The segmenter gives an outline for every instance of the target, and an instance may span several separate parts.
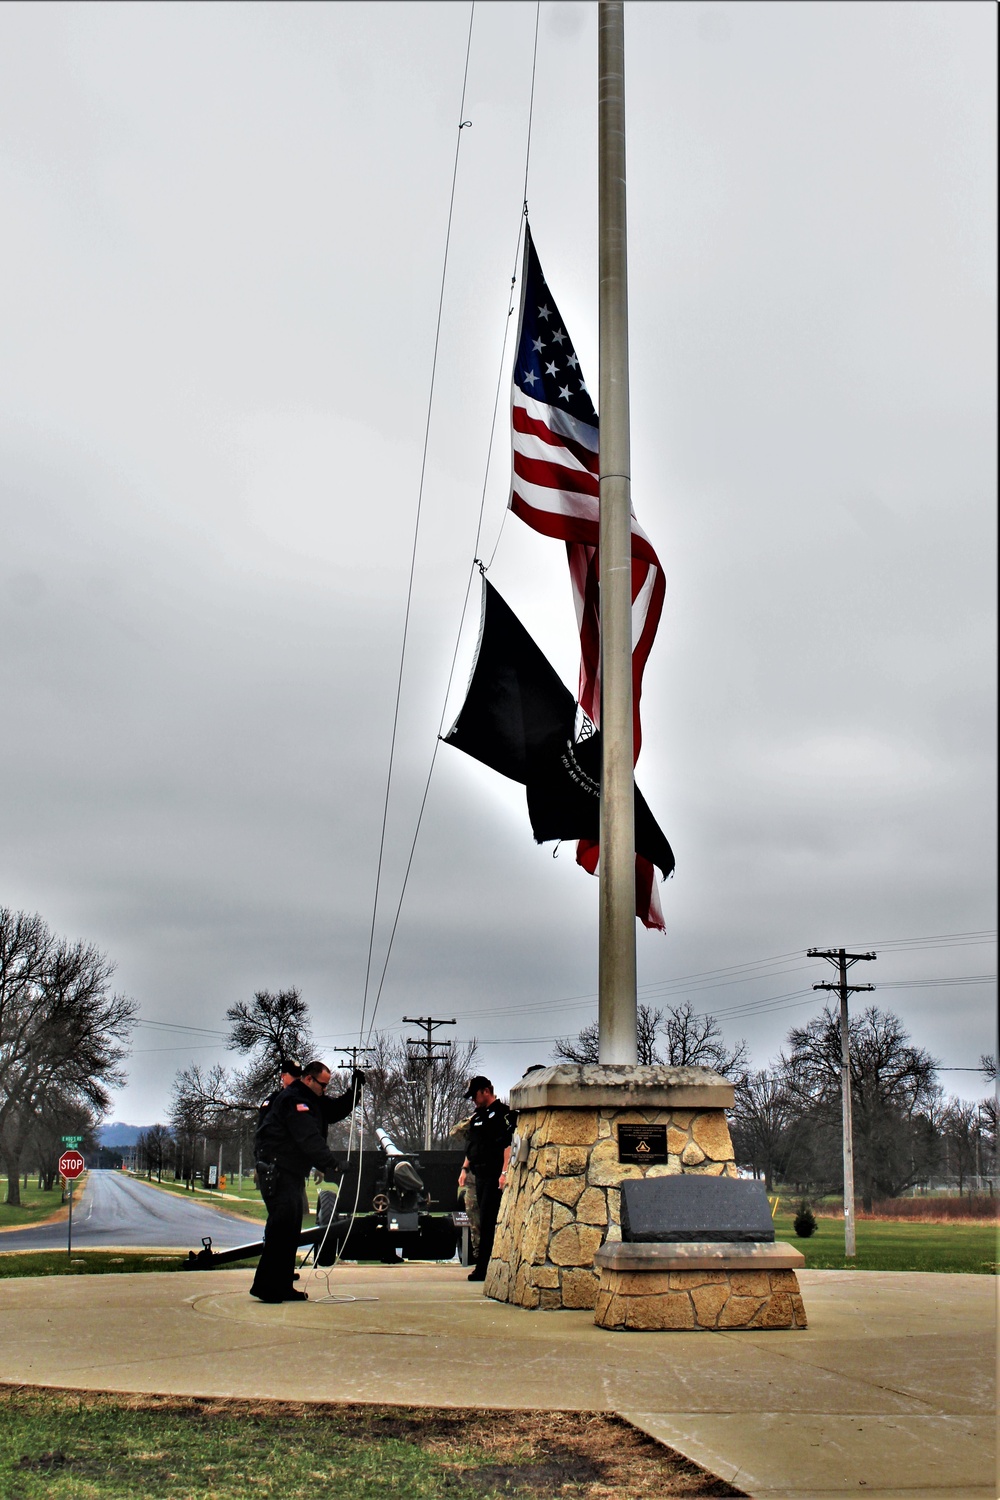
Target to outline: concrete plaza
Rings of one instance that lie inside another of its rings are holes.
[[[755,1497],[807,1497],[849,1493],[910,1499],[996,1496],[995,1393],[996,1316],[994,1279],[985,1276],[816,1271],[799,1273],[810,1327],[798,1332],[609,1333],[595,1328],[591,1312],[531,1312],[487,1301],[459,1266],[415,1264],[394,1267],[342,1265],[329,1275],[329,1299],[325,1273],[302,1272],[309,1303],[261,1305],[248,1296],[249,1271],[0,1279],[0,1378],[5,1382],[115,1391],[449,1406],[612,1411]]]

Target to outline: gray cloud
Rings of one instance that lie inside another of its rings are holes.
[[[108,948],[147,1018],[221,1029],[225,1007],[260,986],[300,983],[330,1045],[358,1030],[467,22],[457,5],[10,6],[2,12],[0,186],[4,201],[0,618],[5,735],[0,746],[0,899]],[[667,567],[668,605],[646,679],[641,783],[677,850],[678,873],[664,890],[668,937],[638,934],[643,992],[715,1007],[762,1063],[814,1004],[805,948],[987,930],[993,919],[993,692],[992,13],[978,5],[679,5],[627,8],[634,502]],[[457,191],[375,964],[378,976],[439,719],[476,530],[521,199],[534,6],[478,5]],[[596,881],[531,843],[520,790],[442,749],[377,1016],[389,1025],[424,1005],[482,1039],[484,1065],[506,1084],[594,1014]],[[593,6],[543,6],[529,192],[538,248],[593,384],[596,379],[596,48]],[[994,1042],[991,986],[889,987],[995,972],[995,947],[884,948],[871,976],[920,1042],[949,1064],[970,1064]],[[576,681],[576,641],[562,550],[509,521],[491,575],[568,681]],[[141,1030],[119,1115],[143,1121],[163,1113],[176,1065],[216,1055],[216,1039]],[[503,387],[482,548],[490,556],[503,519],[508,471]],[[781,954],[801,957],[709,987],[666,982]]]

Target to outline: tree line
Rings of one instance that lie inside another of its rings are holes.
[[[793,1027],[778,1058],[760,1070],[751,1069],[744,1040],[729,1048],[715,1017],[697,1013],[688,1001],[664,1010],[640,1003],[638,1010],[639,1063],[708,1066],[734,1083],[735,1100],[729,1119],[737,1164],[764,1179],[768,1192],[780,1184],[813,1197],[843,1191],[841,1046],[839,1014],[831,1004],[803,1026]],[[894,1198],[934,1178],[944,1178],[963,1192],[973,1181],[996,1176],[997,1104],[995,1092],[974,1103],[945,1095],[937,1080],[938,1065],[926,1050],[914,1046],[900,1018],[872,1004],[849,1021],[855,1186],[866,1212],[880,1199]],[[598,1061],[598,1029],[596,1022],[555,1045],[556,1059],[585,1063]],[[979,1061],[984,1080],[996,1078],[996,1059],[985,1055]]]
[[[169,1121],[145,1131],[136,1146],[141,1169],[154,1176],[167,1172],[192,1184],[213,1161],[220,1170],[250,1170],[258,1106],[277,1086],[281,1061],[294,1058],[303,1064],[324,1052],[315,1038],[309,1007],[296,987],[276,991],[258,990],[251,1001],[237,1003],[227,1010],[226,1048],[244,1060],[232,1069],[217,1063],[207,1069],[193,1063],[178,1070],[174,1081]],[[401,1039],[377,1031],[359,1060],[366,1077],[360,1126],[355,1128],[354,1143],[369,1148],[377,1145],[376,1128],[384,1129],[403,1151],[422,1148],[427,1077],[425,1060]],[[472,1110],[463,1096],[468,1078],[476,1071],[477,1047],[474,1041],[451,1046],[445,1057],[431,1064],[432,1118],[432,1149],[455,1147],[452,1127]],[[333,1149],[344,1149],[352,1136],[350,1121],[332,1127],[330,1138]],[[350,1070],[333,1070],[329,1093],[343,1092],[350,1085]]]
[[[64,1135],[81,1136],[85,1153],[97,1150],[96,1129],[119,1085],[138,1006],[113,988],[114,964],[95,945],[59,937],[39,916],[0,907],[0,1162],[7,1180],[7,1203],[19,1205],[22,1174],[32,1170],[51,1188]],[[736,1097],[730,1120],[737,1163],[764,1179],[769,1190],[780,1185],[814,1196],[842,1191],[840,1019],[832,1006],[790,1032],[779,1056],[762,1069],[752,1069],[745,1041],[729,1046],[716,1019],[686,1002],[664,1009],[638,1006],[639,1063],[707,1066],[731,1079]],[[997,1106],[995,1093],[973,1103],[943,1094],[935,1059],[913,1043],[899,1017],[874,1005],[850,1018],[851,1076],[856,1185],[864,1208],[939,1177],[964,1188],[996,1174]],[[193,1180],[211,1161],[237,1168],[241,1154],[249,1168],[258,1104],[277,1086],[280,1061],[291,1056],[304,1063],[319,1052],[308,1006],[295,987],[272,992],[264,990],[228,1009],[226,1047],[243,1060],[235,1067],[189,1065],[176,1073],[169,1120],[144,1130],[137,1153],[145,1171]],[[361,1062],[368,1078],[358,1142],[373,1147],[380,1126],[406,1151],[423,1146],[426,1063],[402,1039],[377,1032]],[[433,1147],[455,1147],[454,1125],[471,1111],[463,1096],[467,1078],[477,1070],[477,1045],[474,1041],[453,1046],[432,1066]],[[584,1064],[598,1061],[597,1024],[556,1043],[555,1058]],[[351,1125],[334,1126],[333,1145],[346,1146]],[[983,1078],[996,1078],[996,1058],[981,1058]],[[332,1091],[346,1089],[350,1071],[334,1073]]]
[[[137,1008],[134,1001],[112,990],[113,964],[94,944],[71,941],[54,934],[40,916],[0,907],[0,1157],[7,1180],[7,1204],[20,1205],[21,1172],[36,1171],[43,1186],[53,1187],[64,1134],[81,1136],[84,1150],[94,1150],[96,1127],[110,1103],[110,1090],[125,1081],[121,1068]]]

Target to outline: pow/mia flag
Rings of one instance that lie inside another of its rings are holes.
[[[525,785],[532,830],[536,841],[583,839],[597,851],[600,816],[601,740],[597,730],[586,737],[576,738],[577,702],[526,630],[491,584],[484,579],[480,639],[466,700],[445,741],[506,776]],[[647,927],[664,927],[655,894],[653,866],[666,878],[674,869],[674,855],[640,791],[635,788],[635,822],[637,914]]]

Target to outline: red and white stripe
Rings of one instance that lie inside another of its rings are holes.
[[[513,474],[510,508],[533,529],[565,542],[581,641],[579,702],[596,726],[600,723],[599,534],[599,429],[543,402],[527,397],[515,384],[512,407]],[[655,551],[632,514],[633,749],[637,760],[641,746],[640,702],[643,672],[656,634],[665,596],[664,576]]]
[[[513,472],[510,508],[534,530],[565,542],[581,641],[581,659],[578,697],[582,708],[596,726],[600,725],[599,511],[599,428],[527,395],[514,384],[512,406]],[[641,746],[640,702],[643,673],[660,620],[665,592],[663,572],[655,551],[632,513],[632,599],[633,751],[637,760]],[[636,855],[636,912],[647,927],[665,929],[652,864]],[[583,867],[596,874],[599,850],[595,842],[580,840],[576,858]]]

